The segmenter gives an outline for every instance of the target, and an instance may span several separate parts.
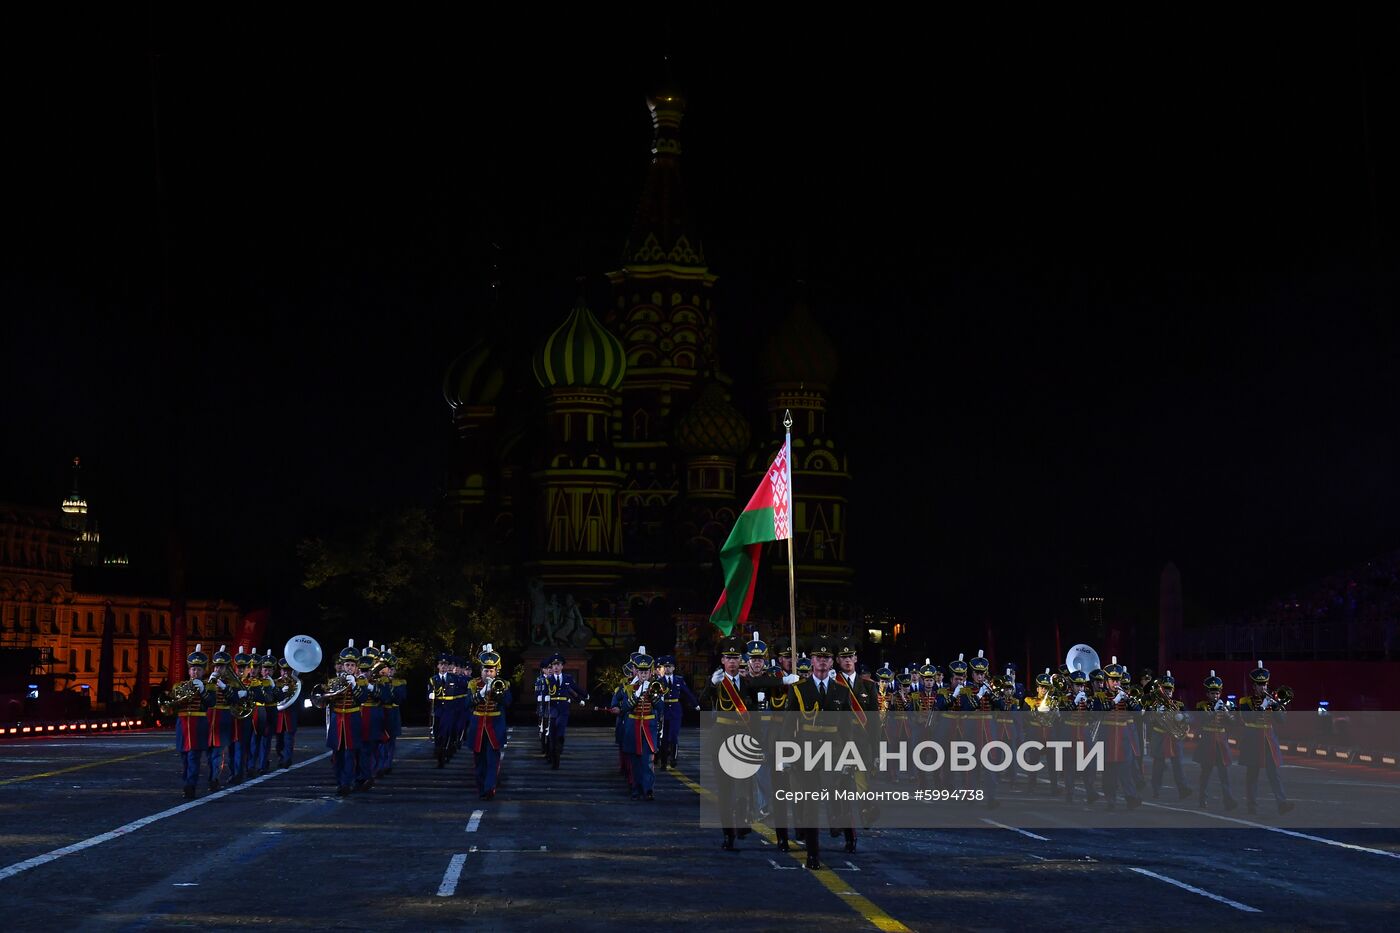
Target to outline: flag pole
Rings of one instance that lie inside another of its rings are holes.
[[[795,510],[793,506],[794,495],[791,482],[791,429],[793,418],[790,410],[785,410],[783,422],[785,429],[785,448],[787,452],[788,491],[788,502],[787,506],[789,517],[787,542],[791,651],[792,665],[790,673],[796,674],[799,655],[797,636],[795,605],[795,583],[793,538],[795,534]]]

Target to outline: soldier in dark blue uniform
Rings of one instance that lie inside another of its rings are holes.
[[[541,699],[547,715],[548,759],[553,769],[559,768],[566,736],[571,703],[576,700],[580,703],[586,702],[586,694],[580,689],[571,676],[563,673],[564,655],[556,653],[548,659],[548,666],[543,676]]]
[[[506,743],[507,723],[505,713],[512,701],[508,682],[498,676],[501,660],[490,644],[485,644],[478,660],[482,667],[482,676],[469,681],[466,702],[470,704],[471,720],[466,739],[475,757],[475,777],[480,799],[489,800],[495,797],[502,752]]]
[[[1152,771],[1152,797],[1160,797],[1166,764],[1170,762],[1179,800],[1185,800],[1193,792],[1186,780],[1182,766],[1183,752],[1181,741],[1173,730],[1181,728],[1184,704],[1174,698],[1175,680],[1169,670],[1144,692],[1145,719],[1142,724],[1148,732],[1154,760]]]
[[[674,673],[676,662],[674,656],[666,655],[658,659],[659,668],[658,677],[665,688],[663,699],[663,719],[661,725],[659,764],[663,770],[675,767],[684,711],[688,709],[699,710],[699,700],[692,691],[685,678]]]
[[[227,770],[230,775],[230,784],[237,784],[242,778],[243,756],[238,753],[237,729],[240,724],[233,709],[248,693],[235,678],[230,668],[233,659],[222,646],[212,657],[208,686],[214,690],[214,699],[208,710],[209,741],[209,788],[211,792],[219,790],[223,773]]]
[[[429,694],[432,705],[433,724],[432,730],[438,767],[443,768],[451,757],[453,750],[453,739],[459,730],[458,716],[464,711],[465,684],[452,670],[452,656],[443,652],[438,659],[438,672],[430,677]]]
[[[172,695],[161,702],[160,709],[164,715],[175,717],[175,746],[181,757],[183,781],[183,794],[186,799],[194,799],[202,760],[208,748],[208,711],[214,701],[215,692],[204,682],[208,660],[200,645],[196,645],[195,650],[187,656],[187,679],[172,686]]]
[[[277,706],[280,696],[275,684],[276,674],[276,660],[270,653],[256,661],[261,665],[255,676],[244,684],[253,702],[251,753],[249,768],[261,775],[269,772],[269,758],[277,726]]]
[[[361,676],[364,680],[364,690],[361,706],[361,744],[357,769],[357,789],[366,790],[373,787],[377,776],[377,766],[384,737],[383,726],[383,711],[380,701],[379,671],[373,669],[380,660],[381,652],[371,643],[362,651],[360,661]]]
[[[536,703],[537,723],[537,728],[541,752],[543,756],[547,761],[551,759],[551,755],[549,731],[549,703],[545,686],[549,665],[549,658],[542,658],[539,662],[539,669],[535,678],[533,686]]]
[[[833,653],[830,640],[818,636],[811,646],[812,673],[810,678],[789,686],[788,706],[798,714],[795,724],[797,741],[818,744],[835,741],[837,749],[853,739],[852,731],[855,726],[851,703],[851,691],[831,669]],[[803,799],[794,807],[799,836],[806,845],[806,868],[813,870],[820,869],[820,804]],[[831,800],[828,809],[833,831],[844,830],[847,852],[856,851],[856,840],[851,807]],[[795,791],[820,792],[826,782],[826,776],[818,770],[808,771],[799,769],[792,772]]]

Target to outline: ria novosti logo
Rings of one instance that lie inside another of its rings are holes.
[[[764,757],[761,745],[750,735],[743,733],[736,733],[728,737],[720,746],[717,753],[720,769],[730,778],[736,780],[745,780],[754,776],[760,768]]]

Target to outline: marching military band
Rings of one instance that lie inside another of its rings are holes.
[[[838,800],[818,809],[788,803],[815,773],[771,769],[780,737],[837,738],[873,749],[879,742],[967,740],[975,747],[1033,739],[1045,748],[1052,739],[1103,743],[1104,768],[1022,765],[1028,793],[1044,778],[1050,794],[1114,807],[1120,797],[1129,809],[1142,805],[1144,752],[1152,758],[1150,790],[1159,797],[1169,768],[1179,800],[1197,792],[1197,806],[1208,809],[1213,779],[1226,812],[1238,808],[1228,772],[1235,761],[1245,766],[1245,804],[1256,814],[1259,776],[1266,775],[1280,815],[1294,809],[1283,788],[1275,717],[1240,713],[1284,713],[1293,694],[1287,687],[1270,691],[1270,673],[1261,662],[1249,673],[1251,691],[1237,703],[1222,696],[1224,683],[1212,670],[1189,720],[1170,670],[1158,679],[1148,671],[1134,684],[1116,657],[1101,668],[1044,668],[1028,696],[1011,664],[997,677],[982,650],[941,667],[930,661],[866,671],[849,639],[814,638],[803,652],[783,641],[770,659],[768,645],[754,632],[749,640],[728,636],[720,642],[720,664],[698,697],[667,655],[652,657],[643,646],[630,656],[604,710],[615,715],[619,765],[631,800],[654,800],[657,769],[676,769],[684,711],[707,708],[720,731],[748,734],[767,751],[752,780],[720,785],[722,848],[733,851],[758,821],[772,825],[779,849],[790,850],[794,838],[805,847],[807,867],[821,868],[820,827],[845,840],[846,853],[857,852],[857,828],[870,825],[875,814]],[[174,721],[184,797],[193,799],[202,772],[211,792],[293,762],[301,668],[261,650],[230,655],[225,645],[208,657],[199,645],[186,659],[187,676],[159,704]],[[326,710],[326,740],[339,796],[370,789],[393,769],[408,684],[397,676],[398,660],[387,647],[357,649],[352,641],[337,654],[332,675],[310,691],[308,704]],[[437,767],[444,767],[465,743],[472,753],[474,783],[480,800],[492,800],[498,791],[512,692],[497,652],[487,644],[478,655],[479,677],[461,657],[443,654],[427,686]],[[586,704],[589,694],[563,671],[564,656],[545,658],[533,683],[543,759],[554,769],[560,768],[572,703]],[[1018,770],[980,767],[960,774],[922,770],[911,776],[921,786],[962,784],[989,807],[999,806],[999,784],[1016,785]],[[1188,732],[1195,738],[1196,788],[1189,786],[1183,765]],[[866,771],[840,772],[834,779],[854,793],[865,789]]]

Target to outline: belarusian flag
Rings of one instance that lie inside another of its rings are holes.
[[[739,516],[719,555],[725,581],[725,588],[711,615],[711,622],[727,636],[735,625],[746,621],[752,603],[762,543],[790,539],[792,526],[791,497],[790,436],[768,470],[745,509]]]

